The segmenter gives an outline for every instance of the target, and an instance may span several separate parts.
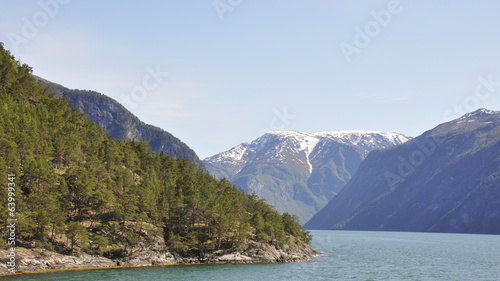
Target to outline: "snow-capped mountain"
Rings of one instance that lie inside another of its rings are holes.
[[[225,152],[209,157],[204,160],[205,165],[209,172],[221,178],[225,177],[248,192],[254,192],[272,204],[281,212],[287,212],[298,215],[301,222],[305,222],[320,209],[346,184],[357,169],[361,162],[372,150],[392,146],[406,142],[411,138],[401,134],[394,133],[359,131],[342,131],[311,133],[291,131],[275,131],[266,134],[250,143],[243,143]]]
[[[349,183],[319,212],[304,226],[311,229],[340,229],[344,230],[440,232],[500,234],[500,111],[480,109],[452,121],[441,124],[406,143],[393,148],[371,153],[363,162]]]

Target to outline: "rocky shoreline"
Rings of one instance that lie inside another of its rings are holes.
[[[73,255],[64,255],[39,248],[28,249],[22,248],[16,248],[16,273],[31,273],[49,271],[94,269],[128,267],[134,267],[172,265],[199,264],[220,264],[235,263],[239,264],[250,263],[278,263],[310,261],[312,257],[321,256],[320,252],[305,244],[287,246],[283,249],[278,249],[273,246],[263,244],[256,245],[243,251],[228,251],[207,255],[203,258],[193,257],[183,257],[174,255],[167,251],[147,249],[143,249],[135,251],[125,258],[118,260],[114,260],[99,256],[94,256],[84,253],[80,253]],[[0,250],[0,275],[4,275],[8,274],[7,263],[6,265],[8,250]]]

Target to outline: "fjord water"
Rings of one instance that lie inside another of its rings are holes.
[[[429,233],[377,232],[326,231],[311,231],[314,236],[313,246],[324,253],[324,257],[314,258],[312,262],[280,264],[222,265],[171,266],[142,268],[131,268],[104,270],[72,271],[42,274],[34,274],[15,276],[12,280],[212,280],[357,280],[500,280],[500,236],[496,235],[449,234]]]

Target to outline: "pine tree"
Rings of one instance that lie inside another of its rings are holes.
[[[230,249],[244,245],[247,239],[256,239],[282,247],[287,240],[287,235],[293,235],[305,243],[310,243],[310,234],[298,224],[297,219],[289,214],[279,215],[276,210],[255,195],[248,195],[226,180],[217,180],[201,168],[182,157],[176,159],[163,153],[153,153],[148,143],[143,140],[126,142],[110,138],[105,131],[86,116],[71,108],[67,99],[58,98],[41,87],[31,73],[31,68],[16,61],[0,43],[0,129],[0,174],[6,175],[11,173],[16,175],[16,208],[20,241],[27,242],[44,241],[44,245],[57,242],[57,235],[65,232],[69,240],[66,247],[82,246],[85,250],[90,238],[93,242],[91,251],[103,252],[110,240],[125,251],[137,246],[142,239],[140,235],[147,222],[163,229],[166,244],[172,252],[201,256],[213,251]],[[6,196],[0,196],[0,224],[5,230],[6,214]],[[0,177],[0,184],[7,187],[7,179]],[[82,222],[89,226],[90,234]]]
[[[74,221],[69,223],[67,229],[66,233],[68,238],[71,243],[71,252],[75,251],[74,250],[74,246],[76,245],[81,246],[85,246],[89,241],[87,229],[79,222]]]

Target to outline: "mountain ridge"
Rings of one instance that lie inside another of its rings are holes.
[[[304,225],[310,229],[381,230],[392,231],[421,231],[478,233],[500,234],[500,111],[480,109],[452,121],[441,124],[404,144],[381,151],[376,151],[368,156],[346,187],[309,221]]]
[[[347,144],[352,144],[357,145],[361,140],[361,135],[380,135],[392,140],[395,143],[399,142],[402,143],[408,141],[411,137],[396,133],[389,132],[373,131],[354,130],[352,131],[328,131],[313,133],[309,133],[297,131],[273,131],[262,136],[251,142],[245,142],[233,147],[229,150],[204,159],[203,161],[210,163],[216,161],[227,163],[234,162],[242,162],[245,154],[249,154],[259,146],[263,145],[273,137],[283,138],[288,137],[309,137],[304,141],[313,143],[312,147],[307,145],[302,148],[306,150],[306,156],[309,157],[319,142],[323,139],[329,139],[338,141]],[[365,154],[368,154],[374,147],[367,147],[368,143],[364,142],[362,145],[365,150]],[[244,162],[247,163],[252,162],[253,158],[249,156],[249,160]],[[349,140],[353,140],[353,138],[359,140],[349,142]],[[310,140],[315,138],[317,140]]]
[[[302,223],[325,205],[348,181],[366,155],[372,150],[387,147],[408,141],[410,137],[401,134],[371,131],[339,131],[308,133],[295,131],[273,131],[262,136],[253,141],[238,145],[229,150],[204,159],[205,166],[210,173],[220,178],[226,178],[250,193],[255,192],[260,197],[265,199],[281,212],[288,212],[297,214]]]
[[[15,60],[0,42],[0,130],[0,175],[0,185],[8,187],[8,195],[0,196],[0,228],[11,235],[7,244],[7,234],[0,238],[2,262],[10,274],[20,270],[44,270],[88,267],[101,263],[105,265],[148,265],[185,262],[211,263],[216,262],[281,262],[305,260],[320,253],[310,247],[312,236],[289,214],[279,214],[274,208],[255,196],[247,194],[226,180],[215,179],[205,170],[183,157],[176,159],[165,154],[153,152],[146,141],[125,141],[111,137],[108,132],[83,113],[78,112],[67,100],[42,87],[32,73],[32,68]],[[16,257],[6,261],[7,253]]]
[[[113,138],[118,139],[127,140],[132,139],[138,141],[145,139],[150,144],[153,151],[159,153],[162,151],[169,156],[186,158],[197,165],[202,167],[203,163],[192,149],[179,139],[168,132],[158,127],[145,123],[118,102],[110,97],[98,92],[86,90],[69,89],[59,84],[52,82],[40,77],[35,76],[37,80],[59,96],[68,98],[73,107],[81,113],[85,113],[108,132]]]

